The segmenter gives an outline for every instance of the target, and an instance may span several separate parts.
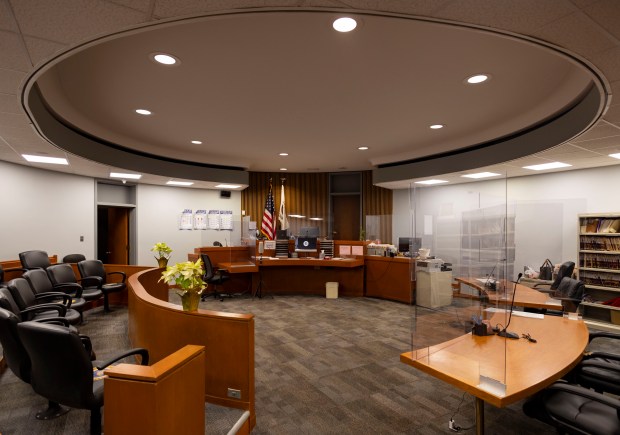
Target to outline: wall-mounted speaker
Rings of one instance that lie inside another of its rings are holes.
[[[231,191],[220,190],[220,198],[230,198],[231,196]]]

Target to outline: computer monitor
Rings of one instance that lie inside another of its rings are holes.
[[[421,248],[421,238],[405,237],[399,237],[398,242],[398,248],[399,252],[404,253],[404,252],[415,253]]]
[[[288,235],[288,230],[286,229],[282,230],[277,230],[276,235],[276,239],[279,240],[286,240],[289,238]]]
[[[313,226],[309,227],[302,227],[300,228],[299,237],[303,237],[308,238],[313,237],[317,238],[320,236],[319,231],[319,227],[317,226]]]
[[[295,252],[317,252],[317,237],[297,237],[295,244]]]

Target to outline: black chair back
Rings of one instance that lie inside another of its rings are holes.
[[[207,282],[213,278],[215,274],[214,271],[210,258],[207,254],[201,253],[203,254],[200,254],[203,265],[204,270],[203,281]]]
[[[29,307],[37,304],[35,294],[27,280],[24,278],[15,278],[7,283],[7,286],[10,291],[14,301],[20,309],[20,310],[24,310]]]
[[[63,263],[77,263],[86,259],[86,257],[82,254],[71,254],[64,256],[62,260]]]
[[[0,308],[7,310],[11,312],[17,316],[21,316],[21,311],[19,307],[15,301],[10,291],[7,287],[2,287],[0,290]]]
[[[550,287],[550,290],[557,290],[562,280],[566,277],[571,278],[575,267],[575,263],[571,261],[568,261],[563,263],[560,267],[557,275]]]
[[[51,265],[47,252],[39,250],[32,250],[19,253],[19,258],[21,262],[23,268],[28,269],[33,269],[40,268],[45,269]]]
[[[581,281],[570,278],[564,277],[560,283],[556,291],[556,296],[564,297],[577,300],[581,300],[583,297],[585,289],[585,284]]]
[[[8,366],[17,377],[26,383],[30,383],[31,362],[29,357],[19,338],[17,330],[17,326],[20,322],[19,317],[12,312],[0,307],[0,342],[4,355],[5,360]]]
[[[23,277],[29,284],[34,293],[37,294],[52,292],[56,291],[46,271],[42,269],[32,269],[24,272]]]
[[[66,283],[77,283],[78,281],[73,269],[71,265],[66,263],[61,263],[52,265],[46,269],[49,278],[53,285],[61,284]]]
[[[106,284],[106,271],[102,261],[98,260],[84,260],[77,263],[78,270],[82,278],[90,277],[95,276],[99,277],[103,280],[101,284]]]

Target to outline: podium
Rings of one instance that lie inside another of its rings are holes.
[[[434,272],[416,271],[416,304],[423,307],[430,308],[435,308],[452,305],[452,271],[436,271]]]

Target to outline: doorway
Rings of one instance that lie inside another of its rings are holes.
[[[334,240],[359,240],[361,223],[360,220],[360,194],[353,194],[349,195],[332,195],[332,208],[333,222],[332,233]]]
[[[130,244],[130,213],[133,208],[125,207],[97,206],[97,258],[105,264],[129,264]]]

